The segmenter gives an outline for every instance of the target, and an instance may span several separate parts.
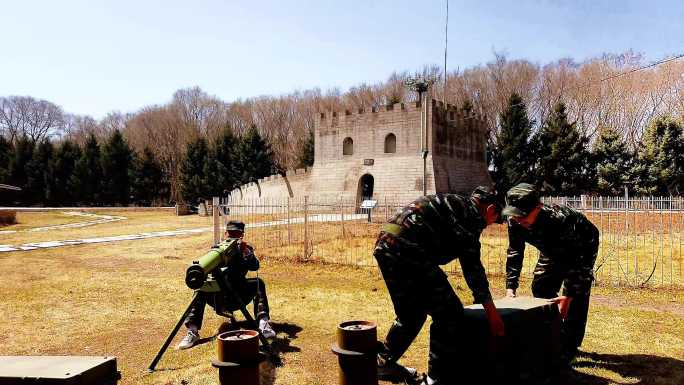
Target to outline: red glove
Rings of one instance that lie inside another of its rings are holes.
[[[554,303],[558,304],[559,308],[560,315],[562,320],[566,320],[568,315],[569,308],[572,301],[573,297],[565,296],[561,296],[551,299],[550,301]]]
[[[503,321],[500,316],[492,300],[483,304],[484,309],[488,320],[491,334],[496,337],[503,337],[505,333],[505,329]]]

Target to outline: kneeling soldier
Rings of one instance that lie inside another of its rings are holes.
[[[574,357],[584,337],[587,319],[590,293],[593,277],[593,270],[599,244],[599,231],[584,215],[566,206],[542,204],[537,191],[533,185],[522,183],[509,190],[506,197],[507,205],[502,213],[508,218],[509,244],[506,267],[507,276],[506,280],[507,296],[515,297],[524,256],[526,242],[534,246],[541,252],[534,273],[532,292],[535,297],[553,299],[559,306],[563,321],[561,331],[561,362],[570,363]],[[557,296],[562,284],[564,288],[562,297]]]
[[[504,325],[492,301],[484,268],[480,260],[480,234],[487,225],[501,221],[501,207],[496,201],[494,193],[487,188],[477,187],[470,198],[452,194],[441,194],[422,197],[408,205],[384,225],[376,244],[374,254],[386,284],[395,309],[396,319],[389,331],[378,355],[378,378],[384,380],[418,381],[416,370],[402,366],[396,362],[406,351],[421,329],[429,314],[433,320],[430,329],[430,347],[428,377],[421,384],[440,384],[451,383],[451,367],[458,351],[458,334],[463,325],[464,313],[463,305],[449,283],[446,275],[439,266],[459,258],[465,280],[472,291],[475,302],[484,304],[492,335],[503,336]]]

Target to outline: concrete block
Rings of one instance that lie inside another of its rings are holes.
[[[116,358],[112,357],[62,356],[2,356],[0,360],[0,385],[17,385],[26,384],[39,385],[43,384],[58,385],[102,384],[115,385],[121,377],[117,369]]]

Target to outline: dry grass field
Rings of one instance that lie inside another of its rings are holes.
[[[4,273],[0,285],[0,314],[4,315],[0,328],[0,354],[16,355],[59,354],[116,356],[123,375],[122,384],[217,384],[217,373],[209,363],[215,354],[215,344],[209,342],[187,351],[169,350],[154,374],[146,374],[144,370],[189,301],[191,294],[183,282],[186,265],[210,245],[211,233],[198,235],[69,247],[23,252],[0,253],[0,268]],[[285,365],[277,370],[264,363],[262,384],[297,385],[330,385],[336,383],[336,358],[330,351],[336,324],[345,319],[366,319],[378,321],[380,335],[384,335],[392,320],[392,307],[381,277],[375,268],[297,262],[293,255],[301,251],[297,248],[256,246],[262,261],[261,277],[266,280],[275,328],[278,333],[276,344]],[[584,351],[572,371],[565,372],[559,384],[684,384],[684,288],[643,289],[595,287]],[[60,230],[44,233],[0,234],[0,244],[37,241],[34,237],[63,239],[209,226],[209,219],[196,217],[176,217],[170,212],[121,212],[129,221],[109,223],[81,229]],[[338,243],[312,245],[331,259],[348,248],[367,249],[373,235],[365,228],[366,237],[352,238],[342,246]],[[427,344],[427,325],[402,362],[426,370]],[[450,280],[465,303],[472,300],[462,278],[455,274]],[[202,336],[210,336],[222,321],[208,310]],[[22,226],[44,226],[48,219],[39,215],[19,218]],[[503,295],[503,277],[497,274],[490,279],[495,295]],[[529,294],[529,282],[522,282],[522,294]],[[11,236],[27,236],[8,241]]]
[[[212,226],[212,217],[188,216],[175,216],[172,211],[141,211],[113,210],[99,211],[95,210],[87,213],[127,217],[125,220],[77,228],[53,229],[48,231],[32,232],[26,231],[33,228],[56,225],[90,221],[97,218],[91,218],[79,216],[67,215],[60,211],[40,212],[17,212],[17,225],[2,227],[3,231],[17,230],[17,233],[4,234],[0,233],[0,244],[18,244],[56,240],[75,239],[132,234],[165,230],[188,229]]]

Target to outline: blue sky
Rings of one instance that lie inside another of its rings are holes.
[[[4,0],[0,11],[0,95],[28,95],[49,100],[62,106],[69,112],[103,117],[110,110],[133,112],[146,105],[166,103],[176,89],[198,85],[206,91],[227,101],[259,95],[275,95],[313,87],[345,89],[362,82],[373,83],[384,80],[392,71],[415,70],[426,64],[442,64],[443,57],[445,0],[277,1],[169,1]],[[617,53],[630,49],[643,53],[649,61],[684,52],[684,1],[579,0],[575,1],[524,0],[512,1],[449,1],[449,70],[486,63],[493,58],[493,51],[504,52],[511,58],[525,58],[541,64],[568,56],[580,61],[608,52]]]

